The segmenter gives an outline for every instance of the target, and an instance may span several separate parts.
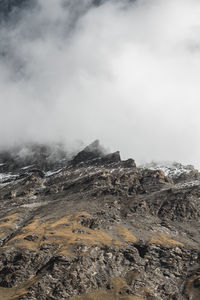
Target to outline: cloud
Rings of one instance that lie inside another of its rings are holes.
[[[200,166],[199,157],[200,147],[199,136],[200,120],[199,116],[200,98],[199,82],[200,74],[200,3],[196,0],[171,0],[103,1],[95,5],[89,0],[37,0],[35,5],[21,11],[20,15],[0,28],[0,94],[1,117],[0,122],[0,147],[8,147],[15,143],[21,143],[29,141],[45,142],[64,141],[69,145],[81,139],[86,144],[97,138],[112,150],[119,149],[123,157],[134,157],[137,161],[156,160],[175,160]]]

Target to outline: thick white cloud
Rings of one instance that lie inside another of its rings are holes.
[[[98,7],[90,6],[91,0],[37,0],[38,4],[33,8],[22,13],[19,21],[12,26],[6,25],[0,29],[1,50],[0,67],[0,106],[1,110],[0,127],[1,146],[8,146],[16,142],[30,141],[65,141],[69,144],[81,139],[86,143],[98,138],[113,150],[120,149],[123,157],[133,156],[137,161],[148,160],[175,160],[200,166],[199,154],[200,150],[199,128],[200,90],[199,84],[200,72],[200,2],[196,0],[168,0],[106,1]]]

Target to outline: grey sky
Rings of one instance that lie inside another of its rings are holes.
[[[175,160],[200,166],[199,154],[200,150],[199,128],[200,88],[200,2],[196,0],[168,0],[106,1],[98,7],[90,6],[91,0],[37,0],[37,6],[22,13],[18,21],[12,26],[7,24],[0,28],[0,104],[1,111],[0,126],[0,147],[7,147],[17,142],[35,141],[39,142],[58,141],[65,141],[67,145],[72,145],[81,139],[86,144],[98,138],[112,150],[120,150],[123,157],[134,157],[137,161],[150,160]]]

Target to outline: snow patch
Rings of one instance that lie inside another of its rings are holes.
[[[8,173],[0,173],[0,183],[3,183],[7,181],[13,181],[19,176]]]
[[[60,173],[62,170],[63,169],[58,169],[60,170],[53,171],[49,171],[45,172],[45,177],[49,177],[56,174]]]
[[[34,166],[35,165],[30,165],[26,166],[20,169],[22,170],[26,170]]]
[[[195,169],[194,168],[192,165],[187,165],[185,166],[179,163],[175,162],[152,162],[141,166],[142,168],[146,168],[152,170],[162,170],[166,176],[171,178],[180,176],[182,174],[188,174]]]

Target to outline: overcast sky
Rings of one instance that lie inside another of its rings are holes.
[[[0,147],[9,147],[14,143],[33,141],[41,142],[62,141],[71,146],[78,141],[82,141],[86,144],[98,138],[109,150],[120,150],[123,158],[134,157],[138,162],[154,160],[174,160],[195,165],[200,168],[200,116],[200,0],[144,0],[130,1],[126,0],[106,1],[100,6],[90,6],[91,0],[36,0],[37,4],[32,8],[22,12],[20,17],[0,27]]]

